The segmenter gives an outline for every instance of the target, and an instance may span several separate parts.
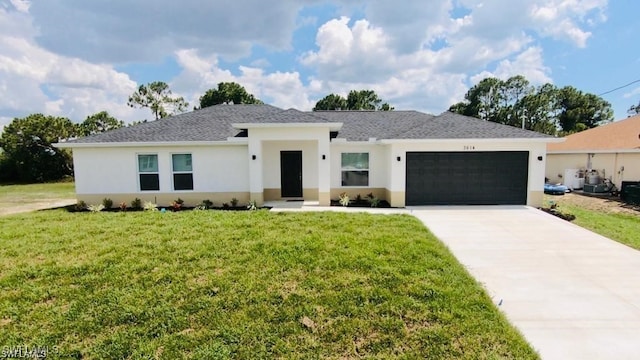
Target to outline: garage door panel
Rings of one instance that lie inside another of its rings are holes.
[[[468,204],[472,205],[505,204],[526,204],[528,175],[528,152],[408,152],[406,157],[407,161],[406,180],[406,205],[459,205]]]

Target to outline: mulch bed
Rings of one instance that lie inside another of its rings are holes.
[[[541,210],[555,216],[567,221],[572,221],[576,219],[575,215],[564,213],[561,212],[556,209],[546,208],[538,208]]]

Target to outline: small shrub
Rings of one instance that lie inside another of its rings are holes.
[[[75,210],[77,211],[81,211],[87,209],[87,203],[81,200],[75,204]]]
[[[135,209],[137,210],[142,209],[142,203],[141,199],[137,198],[135,198],[131,203],[131,208]]]
[[[88,210],[92,212],[99,212],[101,211],[106,207],[102,204],[93,204],[88,206]]]
[[[146,211],[158,211],[157,204],[149,201],[144,203],[143,208]]]
[[[126,202],[123,202],[119,203],[119,209],[122,211],[126,211],[127,209],[127,204]]]
[[[230,202],[232,207],[237,207],[239,201],[238,199],[234,197]]]
[[[247,208],[252,211],[257,210],[257,204],[255,200],[250,200],[248,205]]]
[[[171,202],[171,207],[173,211],[177,211],[181,210],[182,207],[184,203],[185,202],[181,199],[179,198]]]
[[[113,206],[113,201],[109,198],[104,198],[102,201],[102,205],[103,205],[105,209],[111,209]]]
[[[209,209],[213,207],[213,202],[208,199],[204,199],[200,205],[200,206],[204,206],[205,209]]]
[[[339,203],[343,206],[348,206],[350,202],[350,199],[346,192],[344,192],[339,195]]]
[[[229,203],[224,203],[222,204],[223,208],[227,209],[225,208],[229,208]]]
[[[362,200],[362,198],[360,194],[357,194],[355,198],[355,202],[358,203],[360,203]]]
[[[370,199],[369,198],[369,202],[372,208],[373,206],[374,208],[378,207],[381,201],[379,198],[375,197],[374,197]]]

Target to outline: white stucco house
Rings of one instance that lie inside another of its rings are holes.
[[[517,204],[539,206],[542,202],[547,143],[560,140],[542,134],[446,112],[437,116],[414,111],[346,111],[304,112],[293,109],[285,110],[267,105],[218,105],[187,113],[56,144],[59,148],[72,148],[77,198],[91,204],[110,198],[115,202],[129,202],[135,198],[166,205],[179,197],[189,205],[196,205],[206,198],[218,204],[237,198],[242,204],[254,199],[259,204],[269,200],[300,199],[317,201],[321,205],[327,205],[345,191],[351,196],[373,194],[395,206],[457,204]]]

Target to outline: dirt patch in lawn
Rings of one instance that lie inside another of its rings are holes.
[[[604,196],[591,196],[578,193],[571,193],[557,196],[553,195],[545,195],[545,203],[548,204],[550,200],[558,204],[561,209],[563,205],[570,205],[594,211],[600,211],[608,213],[622,213],[640,216],[640,207],[627,204],[621,201],[618,197]]]
[[[63,207],[71,205],[76,203],[75,199],[59,199],[44,199],[38,202],[30,203],[19,205],[14,205],[7,207],[1,206],[4,204],[0,204],[0,216],[42,210]]]

